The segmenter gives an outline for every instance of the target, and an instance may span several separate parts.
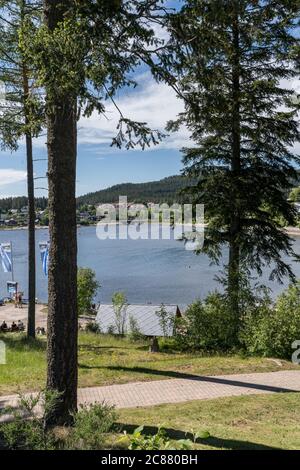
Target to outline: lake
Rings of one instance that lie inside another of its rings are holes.
[[[98,295],[98,300],[102,302],[110,302],[113,293],[117,291],[124,291],[130,303],[172,303],[184,306],[190,303],[197,298],[202,298],[210,291],[216,288],[218,284],[214,279],[215,275],[220,273],[221,266],[211,266],[208,258],[204,255],[196,255],[192,252],[185,250],[183,242],[175,240],[99,240],[96,236],[96,227],[89,227],[78,228],[78,265],[82,267],[90,267],[96,272],[97,278],[102,286]],[[0,231],[0,242],[13,242],[15,280],[19,282],[21,290],[27,295],[27,230],[13,230],[9,231]],[[43,273],[40,258],[38,251],[37,262],[37,299],[42,302],[47,302],[47,279]],[[273,295],[277,295],[287,285],[287,281],[282,285],[268,280],[270,270],[266,269],[261,281],[272,288]],[[0,265],[0,296],[6,296],[6,281],[11,280],[11,274],[5,274]],[[40,229],[36,231],[37,243],[48,240],[48,229]],[[294,263],[290,260],[296,274],[300,279],[300,263]],[[300,237],[295,240],[295,252],[300,253]],[[228,254],[224,253],[224,263]]]

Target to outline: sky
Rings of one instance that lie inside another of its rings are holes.
[[[142,182],[156,180],[179,173],[182,167],[180,149],[184,146],[188,145],[189,137],[187,130],[183,129],[166,137],[160,144],[144,151],[137,149],[130,151],[111,148],[111,142],[117,131],[118,114],[113,105],[108,102],[105,117],[95,113],[89,118],[81,118],[78,124],[78,149],[77,194],[79,195],[105,188],[118,183],[127,182]],[[173,119],[183,109],[183,105],[171,88],[164,84],[157,84],[152,78],[150,72],[144,71],[137,74],[135,78],[139,85],[134,91],[122,91],[116,100],[121,110],[129,118],[147,123],[151,128],[163,131],[168,120]],[[19,148],[15,153],[0,151],[0,198],[26,194],[26,160],[24,142],[20,142]],[[34,159],[41,160],[46,159],[45,134],[34,140]],[[47,164],[46,160],[34,163],[34,171],[37,178],[45,177]],[[36,179],[36,188],[43,188],[47,186],[47,179]],[[47,190],[37,189],[37,195],[47,195]]]

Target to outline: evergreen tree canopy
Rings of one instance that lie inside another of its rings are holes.
[[[260,275],[263,266],[273,264],[271,278],[281,279],[285,275],[294,276],[289,265],[282,260],[283,253],[294,256],[292,241],[282,230],[277,220],[281,217],[289,224],[294,224],[295,210],[285,196],[291,180],[296,178],[296,168],[300,161],[291,148],[299,139],[299,132],[294,92],[287,87],[287,81],[296,77],[295,56],[299,43],[297,39],[297,28],[299,24],[300,0],[263,1],[257,0],[186,0],[180,12],[169,15],[168,24],[170,35],[169,47],[173,54],[161,54],[161,77],[166,73],[162,68],[167,67],[167,81],[172,76],[176,77],[174,87],[185,102],[185,111],[179,115],[176,121],[169,123],[169,129],[176,130],[182,123],[189,128],[195,145],[183,149],[185,170],[184,174],[200,180],[188,189],[196,202],[204,203],[206,216],[209,220],[203,250],[216,261],[221,257],[221,245],[229,245],[228,288],[232,292],[238,290],[238,276],[242,265],[249,269],[255,269]]]

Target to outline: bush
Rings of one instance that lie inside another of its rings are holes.
[[[59,396],[58,394],[51,392],[47,392],[44,394],[39,394],[36,396],[27,398],[21,397],[18,408],[16,409],[4,409],[2,414],[8,414],[12,416],[12,421],[0,424],[0,437],[4,447],[10,450],[54,450],[57,444],[53,432],[45,430],[44,423],[45,413],[50,412],[52,407]],[[42,403],[42,408],[44,412],[41,418],[37,417],[36,411],[39,403]]]
[[[96,275],[94,271],[88,268],[79,268],[77,277],[78,291],[77,298],[78,296],[78,309],[79,315],[83,315],[92,311],[92,304],[97,292],[100,287],[100,285],[96,279]]]
[[[186,439],[178,440],[175,445],[171,442],[167,435],[166,431],[161,427],[159,427],[157,433],[152,435],[143,434],[144,428],[145,427],[141,426],[136,428],[131,436],[128,436],[125,432],[125,436],[119,441],[121,442],[128,441],[128,450],[171,450],[175,449],[180,450],[188,450],[192,449],[193,445],[192,440]]]
[[[105,438],[105,434],[110,431],[116,418],[116,415],[113,407],[112,407],[104,403],[100,404],[96,404],[89,407],[83,405],[81,408],[74,416],[74,427],[70,437],[69,436],[68,448],[72,449],[91,450],[100,449],[104,447]]]
[[[85,331],[95,333],[101,333],[101,330],[99,324],[95,322],[91,321],[87,323],[85,327]]]
[[[176,321],[176,337],[177,341],[183,348],[187,348],[209,350],[227,350],[232,347],[234,333],[236,328],[235,324],[235,320],[231,314],[229,309],[227,300],[225,296],[219,293],[213,293],[208,295],[205,301],[197,301],[189,306],[185,314],[184,318]]]
[[[273,308],[271,308],[270,302],[252,311],[245,316],[243,327],[241,333],[241,340],[245,347],[250,353],[283,358],[290,359],[293,352],[292,345],[293,342],[300,339],[300,281],[296,285],[292,285],[284,292],[279,296]]]
[[[129,339],[134,342],[143,340],[145,338],[143,334],[140,329],[138,322],[131,314],[129,317]]]

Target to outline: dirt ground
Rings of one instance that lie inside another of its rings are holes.
[[[7,304],[0,307],[0,324],[5,320],[9,328],[12,322],[20,320],[27,326],[27,319],[28,309],[27,305],[23,305],[23,308],[17,308],[12,304]],[[36,304],[36,327],[42,327],[46,328],[47,320],[47,306],[40,304]]]
[[[24,323],[25,327],[27,326],[28,305],[23,305],[23,308],[17,308],[12,304],[7,304],[0,307],[0,326],[4,320],[10,328],[12,322],[20,320]],[[47,305],[43,304],[36,304],[36,327],[44,327],[46,330],[47,324]],[[81,316],[79,319],[79,325],[83,328],[85,328],[85,325],[96,317],[90,316]]]

